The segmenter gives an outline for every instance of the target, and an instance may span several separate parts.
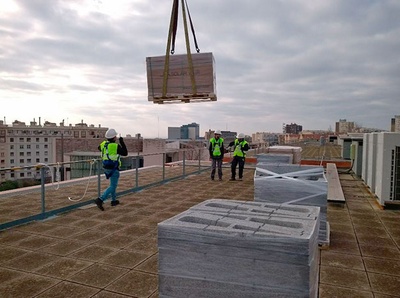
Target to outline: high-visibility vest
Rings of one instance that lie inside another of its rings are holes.
[[[244,151],[242,151],[242,147],[244,147],[247,143],[247,141],[243,140],[241,143],[237,138],[234,143],[234,152],[233,156],[244,157],[246,155]]]
[[[215,138],[210,139],[210,141],[212,145],[212,152],[213,156],[218,157],[222,155],[221,147],[222,147],[223,142],[223,138],[219,138],[217,141]]]
[[[117,166],[121,166],[121,163],[120,156],[117,152],[118,148],[118,144],[116,143],[111,143],[108,141],[103,141],[100,145],[101,155],[103,162],[110,161],[116,162],[119,165]]]

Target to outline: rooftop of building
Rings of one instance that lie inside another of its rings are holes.
[[[128,192],[120,197],[121,204],[113,208],[107,200],[104,213],[92,204],[39,221],[14,227],[0,232],[0,297],[121,297],[158,297],[158,263],[157,224],[199,203],[212,198],[231,200],[254,201],[254,167],[247,165],[243,181],[228,182],[229,168],[224,168],[224,181],[211,181],[208,171],[187,173],[187,177],[133,192]],[[360,179],[350,172],[344,171],[339,174],[346,201],[344,206],[328,205],[327,215],[330,228],[330,245],[320,248],[319,297],[399,297],[400,289],[400,210],[383,210],[376,202],[374,196]],[[61,187],[55,184],[46,189],[46,205],[53,208],[61,208],[72,203],[68,200],[87,200],[96,196],[96,183],[83,179],[78,183],[67,183]],[[32,214],[40,209],[40,193],[27,190],[0,198],[0,222]],[[139,185],[150,184],[163,174],[161,168],[141,169],[138,181]],[[121,176],[119,192],[135,186],[135,180],[127,173]],[[182,167],[174,166],[166,169],[165,175],[172,178],[182,172]]]

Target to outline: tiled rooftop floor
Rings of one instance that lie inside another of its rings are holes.
[[[113,207],[106,203],[104,213],[92,205],[44,221],[28,224],[0,232],[0,297],[150,297],[158,297],[157,260],[157,223],[177,214],[198,203],[211,198],[243,200],[253,200],[253,170],[247,168],[243,182],[210,181],[208,172],[120,197],[121,205]],[[345,207],[328,206],[328,221],[330,225],[330,246],[321,250],[319,297],[400,297],[400,211],[381,210],[368,190],[360,180],[349,174],[340,174],[346,201]],[[2,198],[0,206],[2,217],[7,213],[21,211],[20,205],[7,204],[7,198]],[[71,186],[62,191],[46,195],[46,199],[56,204],[58,195],[65,200],[68,192],[72,193],[75,188]],[[29,201],[29,195],[25,195],[18,200]],[[152,172],[145,178],[151,180],[152,175],[161,174]],[[120,188],[125,189],[127,182],[121,181]],[[229,177],[226,169],[224,178]],[[127,183],[132,187],[134,182]]]

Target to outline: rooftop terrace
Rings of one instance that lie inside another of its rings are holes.
[[[0,297],[103,297],[148,297],[153,298],[158,297],[158,271],[157,224],[207,199],[215,198],[252,201],[254,196],[253,169],[248,164],[243,181],[228,182],[229,169],[224,169],[224,181],[210,181],[208,170],[199,174],[194,173],[183,179],[144,189],[139,192],[126,194],[120,197],[121,204],[113,208],[107,200],[105,211],[101,212],[93,203],[48,219],[11,228],[0,232]],[[344,207],[328,205],[328,221],[330,225],[330,246],[320,249],[319,297],[400,297],[400,210],[382,210],[375,201],[374,197],[361,180],[350,173],[340,173],[340,179],[346,200]],[[27,192],[0,199],[1,220],[11,220],[21,216],[32,214],[32,209],[39,209],[40,199],[37,194]],[[58,189],[49,190],[46,194],[47,203],[59,208],[70,204],[68,196],[78,200],[86,191],[85,200],[96,197],[96,188],[94,182],[86,189],[86,183],[66,185]],[[162,175],[161,168],[143,169],[141,180],[151,182],[154,177]],[[135,184],[130,175],[121,175],[119,190],[127,189]],[[172,167],[166,172],[181,171],[180,167]]]

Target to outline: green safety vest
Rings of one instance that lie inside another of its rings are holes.
[[[116,143],[111,143],[107,141],[103,141],[100,145],[102,159],[103,161],[103,167],[107,162],[111,161],[115,163],[117,164],[115,165],[121,166],[121,163],[120,156],[117,152],[118,148],[118,144]]]
[[[221,149],[223,142],[223,138],[219,138],[217,141],[215,138],[212,138],[210,141],[212,145],[212,152],[213,156],[217,157],[222,155]]]
[[[242,151],[242,147],[246,144],[248,143],[245,140],[241,142],[240,143],[238,139],[236,139],[234,143],[234,145],[235,147],[233,156],[244,157],[246,156],[244,155],[246,155],[244,151]]]

